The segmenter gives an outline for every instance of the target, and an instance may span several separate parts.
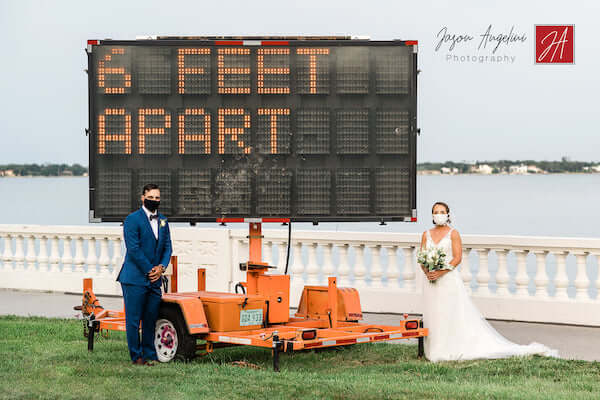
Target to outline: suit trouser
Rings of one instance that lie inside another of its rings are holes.
[[[147,360],[157,360],[157,356],[154,344],[154,340],[155,326],[158,315],[159,307],[161,299],[161,291],[160,286],[144,286],[121,283],[125,306],[126,332],[128,346],[131,358],[134,361],[140,358]],[[141,346],[139,335],[140,319],[142,322],[142,335]]]

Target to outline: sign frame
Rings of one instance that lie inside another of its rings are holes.
[[[413,48],[410,69],[409,92],[405,97],[405,105],[410,117],[408,141],[408,153],[405,157],[408,170],[410,212],[405,215],[362,215],[358,216],[340,215],[320,215],[302,216],[296,215],[218,214],[204,217],[168,216],[171,222],[187,222],[191,223],[249,219],[278,220],[283,219],[298,222],[332,222],[393,221],[416,222],[416,165],[417,143],[417,42],[397,40],[381,41],[373,41],[366,39],[350,39],[345,37],[309,38],[265,37],[216,37],[194,38],[164,37],[150,40],[90,40],[86,50],[88,58],[88,87],[89,117],[88,121],[89,157],[89,222],[122,222],[126,215],[113,216],[107,215],[97,215],[96,198],[96,190],[98,186],[97,170],[100,166],[96,162],[95,148],[97,136],[97,123],[94,112],[96,103],[94,87],[97,81],[94,53],[96,46],[157,46],[200,47],[209,46],[213,48],[220,46],[238,47],[245,46],[252,48],[271,46],[296,48],[301,47],[368,46],[409,46]],[[131,213],[139,204],[139,189],[135,185],[136,179],[132,179],[132,196]],[[325,162],[329,169],[339,165],[339,155],[333,154],[326,155],[330,160]],[[232,98],[236,96],[270,96],[276,98],[277,94],[220,94]],[[330,82],[335,80],[335,61],[332,56],[330,63]],[[349,167],[353,165],[353,156],[346,156],[344,163]],[[336,202],[335,195],[331,195],[331,204]],[[332,182],[331,192],[335,193],[335,187]],[[374,123],[371,116],[369,124]],[[217,110],[211,110],[215,116]],[[116,159],[120,156],[108,156]],[[371,172],[371,184],[374,178]],[[172,173],[171,180],[176,180]],[[294,84],[290,80],[290,88]],[[371,198],[370,203],[372,208],[373,201]],[[172,165],[175,169],[179,165]],[[255,82],[253,77],[253,89]],[[172,110],[174,116],[176,110]],[[298,155],[293,155],[299,159]]]

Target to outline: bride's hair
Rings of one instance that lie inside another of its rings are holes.
[[[440,205],[444,207],[446,209],[448,216],[448,221],[449,225],[451,223],[450,214],[450,209],[448,205],[444,202],[437,201],[439,202],[435,202],[432,207],[432,214],[436,205]],[[432,220],[432,221],[435,225],[435,221]]]

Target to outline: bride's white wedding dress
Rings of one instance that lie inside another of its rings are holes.
[[[432,284],[425,278],[423,282],[424,305],[423,318],[424,327],[429,328],[429,334],[424,341],[426,358],[431,361],[482,359],[492,359],[535,354],[558,357],[558,352],[538,343],[532,343],[528,345],[520,345],[509,341],[499,334],[481,315],[468,294],[458,271],[454,269],[444,275]],[[437,245],[431,237],[429,230],[426,235],[427,239],[426,246],[444,249],[448,262],[452,259],[451,229]]]

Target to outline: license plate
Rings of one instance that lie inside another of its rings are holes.
[[[241,310],[240,315],[240,326],[262,325],[263,319],[263,309],[252,309],[250,310]]]

